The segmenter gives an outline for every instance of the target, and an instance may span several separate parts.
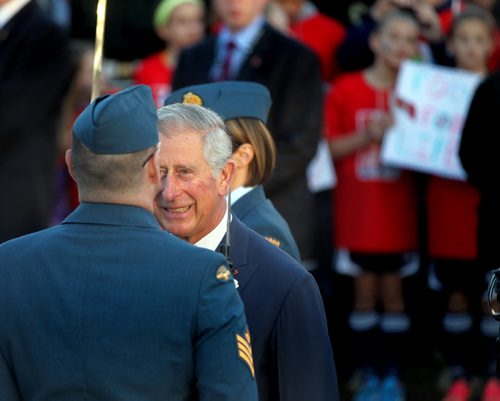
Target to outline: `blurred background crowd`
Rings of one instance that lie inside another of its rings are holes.
[[[275,30],[310,49],[319,62],[318,79],[321,88],[317,94],[310,75],[271,78],[273,102],[269,126],[277,144],[278,156],[275,175],[266,186],[267,193],[288,222],[299,247],[303,264],[318,282],[326,307],[342,399],[369,400],[364,395],[378,378],[394,373],[405,386],[407,400],[500,400],[500,384],[496,378],[494,342],[498,334],[498,323],[486,312],[485,299],[489,271],[497,267],[498,259],[493,245],[492,257],[483,263],[477,243],[480,196],[496,185],[493,161],[488,168],[489,176],[475,170],[477,154],[493,159],[494,142],[470,143],[461,151],[470,182],[458,181],[420,172],[398,171],[381,166],[377,157],[383,137],[391,122],[389,110],[399,67],[405,58],[467,71],[486,79],[500,67],[500,4],[493,0],[274,0],[266,3],[265,18]],[[63,152],[71,145],[71,124],[91,99],[97,0],[33,0],[59,29],[52,28],[48,23],[28,20],[22,29],[3,24],[0,11],[0,182],[3,194],[0,201],[0,242],[61,222],[78,204],[77,190],[66,171]],[[171,91],[185,84],[198,83],[194,75],[199,66],[182,51],[222,31],[226,21],[210,1],[108,0],[101,91],[108,94],[138,82],[150,85],[159,107]],[[495,108],[477,107],[475,118],[483,123],[477,128],[468,120],[468,130],[496,131],[484,121],[495,123]],[[284,132],[307,120],[312,132],[296,147],[290,146]],[[285,189],[301,182],[309,195],[292,204]],[[28,43],[14,40],[17,30],[32,31],[33,37]],[[485,105],[500,97],[493,89],[482,98]],[[250,58],[256,69],[263,62],[264,56]],[[279,65],[282,55],[277,48],[274,62]],[[308,60],[299,57],[290,62],[299,65]],[[406,15],[387,18],[397,9]],[[13,0],[0,0],[3,7]],[[467,153],[477,145],[477,153]]]

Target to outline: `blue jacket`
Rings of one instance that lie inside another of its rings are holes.
[[[286,221],[276,209],[270,200],[266,198],[264,190],[262,186],[257,186],[239,199],[231,207],[234,214],[246,225],[266,238],[266,239],[286,252],[300,263],[300,255],[299,250],[288,225]]]
[[[233,217],[231,224],[231,258],[235,268],[241,297],[243,301],[252,339],[256,375],[259,393],[259,401],[338,401],[339,397],[335,366],[328,331],[323,302],[314,277],[304,269],[291,257],[271,244],[258,234]]]
[[[0,401],[35,400],[45,401],[180,400],[240,400],[257,401],[257,392],[245,335],[246,325],[242,304],[222,256],[213,252],[197,248],[161,230],[153,215],[140,207],[83,203],[61,225],[7,242],[0,246]]]

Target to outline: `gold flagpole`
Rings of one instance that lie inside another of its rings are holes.
[[[96,28],[95,47],[93,69],[93,75],[92,90],[91,101],[100,95],[101,86],[102,66],[103,45],[104,41],[104,32],[106,16],[106,0],[98,0],[97,9],[97,19]]]

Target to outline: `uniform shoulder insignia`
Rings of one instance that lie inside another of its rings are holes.
[[[278,247],[280,247],[281,241],[280,241],[277,239],[269,236],[265,236],[265,239],[271,243],[272,244]]]
[[[217,269],[216,274],[216,279],[222,282],[226,282],[230,280],[231,276],[229,269],[226,266],[222,265]]]
[[[194,104],[199,106],[203,106],[203,102],[201,97],[198,95],[192,92],[188,92],[184,94],[182,102],[186,104]]]
[[[236,334],[236,341],[238,352],[239,357],[249,369],[253,378],[255,378],[254,364],[250,339],[250,334],[248,328],[247,328],[243,336],[239,334]]]

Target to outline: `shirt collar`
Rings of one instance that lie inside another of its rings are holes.
[[[0,7],[0,29],[4,27],[23,7],[32,0],[10,0],[10,1],[1,6]]]
[[[217,226],[211,232],[194,244],[195,246],[215,251],[221,242],[225,235],[227,230],[227,224],[228,214],[227,208],[223,217]]]
[[[251,191],[255,188],[255,186],[247,187],[241,186],[232,191],[231,192],[231,205],[232,205],[238,201],[238,200]]]
[[[255,39],[258,35],[261,29],[265,22],[265,16],[259,16],[251,23],[246,27],[240,31],[235,34],[231,33],[227,27],[228,26],[223,27],[219,35],[220,44],[224,46],[228,42],[233,39],[238,49],[245,51],[249,49],[252,45]]]

